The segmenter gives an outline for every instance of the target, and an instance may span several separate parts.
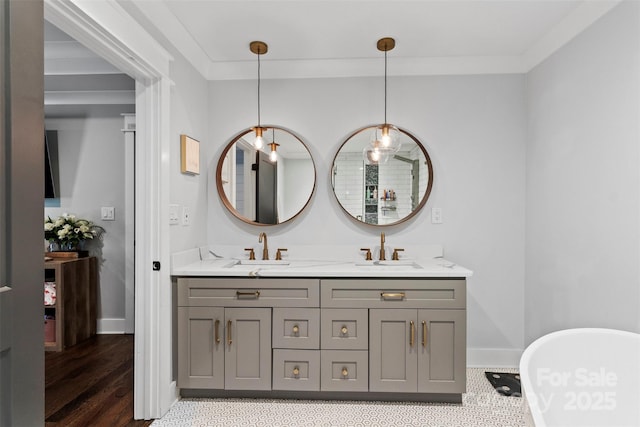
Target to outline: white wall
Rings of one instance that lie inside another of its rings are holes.
[[[527,152],[527,226],[525,316],[525,335],[527,344],[547,332],[572,327],[608,327],[639,331],[640,295],[639,207],[640,135],[640,3],[625,1],[532,71],[527,77],[528,121],[529,136]]]
[[[171,252],[175,252],[206,245],[207,211],[207,200],[215,191],[215,187],[207,188],[207,160],[211,157],[214,147],[212,139],[208,134],[208,124],[211,119],[208,108],[207,85],[206,80],[190,66],[178,52],[172,51],[175,59],[171,65],[171,77],[173,84],[171,90],[171,149],[170,153],[171,163],[171,179],[170,202],[179,205],[179,214],[185,206],[190,210],[191,223],[188,227],[181,224],[171,227],[170,245]],[[185,134],[200,142],[200,175],[189,175],[180,173],[180,134]]]
[[[524,76],[514,75],[482,76],[409,77],[389,79],[388,118],[394,124],[410,131],[426,146],[434,165],[434,185],[431,197],[424,210],[405,224],[384,228],[388,244],[444,244],[446,256],[475,271],[468,283],[468,340],[471,362],[483,363],[484,351],[492,354],[492,349],[503,349],[514,365],[523,346],[525,179],[525,117]],[[307,210],[290,224],[260,228],[239,222],[227,212],[215,193],[215,166],[224,146],[235,133],[256,124],[256,81],[224,81],[209,83],[211,151],[207,160],[209,168],[208,243],[237,245],[239,249],[257,243],[259,231],[267,231],[272,247],[309,244],[351,244],[355,248],[377,244],[381,229],[357,223],[343,212],[332,193],[330,175],[332,159],[343,140],[355,129],[383,121],[383,80],[379,78],[268,80],[262,82],[262,123],[279,125],[296,131],[309,147],[317,166],[317,191]],[[430,207],[442,207],[444,223],[436,226],[430,223]]]
[[[73,214],[79,217],[90,220],[106,229],[102,248],[97,241],[89,245],[92,255],[98,255],[100,262],[100,283],[98,297],[98,319],[99,331],[123,330],[125,314],[125,268],[124,245],[125,208],[124,199],[125,186],[124,175],[124,150],[123,119],[119,114],[89,116],[85,118],[58,118],[45,120],[46,130],[58,130],[58,151],[60,178],[60,207],[46,208],[44,214],[54,218],[63,213]],[[101,206],[115,206],[115,221],[102,221],[101,219]]]

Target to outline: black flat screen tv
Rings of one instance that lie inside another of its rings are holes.
[[[45,156],[44,161],[45,183],[44,181],[45,189],[45,199],[54,199],[60,197],[58,165],[58,138],[57,131],[53,130],[47,130],[45,133]]]

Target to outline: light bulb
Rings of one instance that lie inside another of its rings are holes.
[[[377,162],[380,160],[380,152],[376,149],[374,149],[371,153],[371,157],[372,161]]]
[[[383,146],[383,147],[388,148],[391,144],[391,137],[389,134],[389,129],[387,126],[383,126],[382,131],[381,142]]]
[[[270,161],[272,162],[276,162],[277,160],[277,152],[274,150],[272,150],[270,154]]]
[[[264,141],[262,136],[263,130],[264,129],[260,127],[256,127],[255,129],[256,137],[254,141],[254,146],[257,150],[261,150],[264,146]]]

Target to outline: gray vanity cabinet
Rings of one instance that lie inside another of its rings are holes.
[[[194,390],[209,390],[212,396],[252,396],[252,391],[262,391],[264,396],[301,396],[326,398],[332,393],[343,398],[366,398],[395,399],[399,396],[414,400],[459,402],[466,389],[466,283],[464,278],[265,278],[180,277],[178,281],[178,387],[187,394]]]
[[[400,309],[396,310],[390,309],[371,309],[370,314],[370,322],[369,326],[370,336],[370,390],[378,392],[416,392],[418,379],[417,372],[417,348],[415,340],[415,325],[417,321],[417,310]],[[412,328],[414,337],[411,342]]]
[[[232,390],[271,390],[271,308],[225,308],[225,389]]]
[[[180,331],[178,346],[179,355],[178,380],[179,387],[190,388],[252,390],[271,390],[271,309],[267,308],[179,307],[178,312],[178,327]]]
[[[225,350],[224,337],[224,308],[218,307],[178,307],[178,358],[180,362],[178,366],[178,386],[183,388],[208,389],[224,389],[225,377],[224,354]]]
[[[466,374],[465,311],[459,310],[399,309],[401,310],[371,309],[370,314],[370,390],[380,392],[460,393],[466,392]]]
[[[465,393],[466,386],[466,310],[429,310],[423,309],[418,311],[418,317],[417,328],[420,338],[417,344],[419,349],[418,356],[418,393]]]

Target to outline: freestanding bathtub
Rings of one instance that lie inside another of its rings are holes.
[[[520,373],[523,392],[529,406],[532,419],[536,427],[549,426],[575,426],[640,427],[640,334],[610,329],[586,328],[565,330],[548,334],[533,342],[524,352],[520,362]]]

